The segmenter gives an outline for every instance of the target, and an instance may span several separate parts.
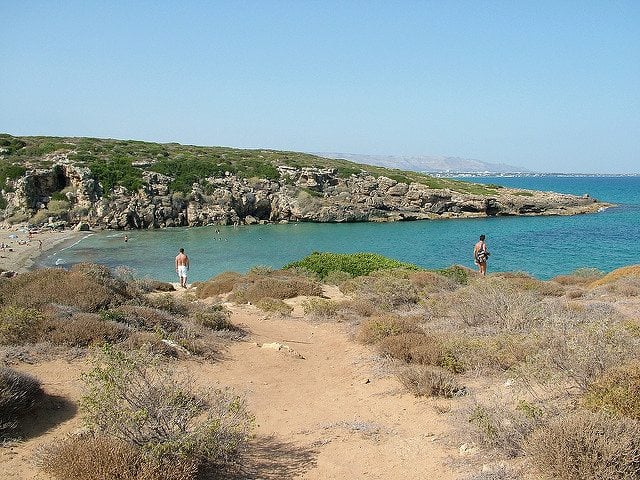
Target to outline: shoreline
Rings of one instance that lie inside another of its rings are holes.
[[[56,248],[70,245],[86,236],[88,232],[82,232],[71,230],[53,231],[33,231],[30,237],[28,228],[24,225],[10,227],[0,227],[0,244],[5,244],[5,248],[0,249],[0,270],[14,272],[18,274],[33,270],[43,258],[52,253]]]

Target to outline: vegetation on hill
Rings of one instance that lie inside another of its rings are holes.
[[[67,137],[16,137],[6,134],[0,134],[0,157],[5,156],[1,164],[16,168],[34,168],[51,166],[51,161],[44,158],[48,154],[67,153],[72,161],[90,168],[106,189],[113,185],[119,185],[134,189],[139,186],[142,170],[148,170],[171,176],[173,180],[172,188],[177,191],[189,192],[192,184],[211,176],[222,176],[227,172],[242,178],[279,179],[278,166],[331,168],[336,169],[339,175],[345,178],[364,171],[376,177],[383,175],[399,182],[417,182],[432,188],[447,188],[458,192],[485,195],[495,194],[499,187],[494,185],[489,186],[433,177],[420,173],[354,163],[346,160],[335,160],[299,152],[278,151],[265,149],[245,149],[183,145],[175,143],[162,144],[142,141]]]
[[[425,403],[425,408],[442,408],[458,426],[464,441],[501,462],[499,475],[485,472],[475,478],[525,478],[533,472],[541,478],[611,480],[637,478],[640,447],[640,328],[635,307],[640,295],[640,269],[635,265],[606,274],[585,269],[544,282],[522,273],[502,273],[481,277],[462,266],[431,272],[373,254],[337,255],[317,252],[279,271],[259,266],[244,274],[228,272],[196,285],[195,293],[174,296],[159,292],[170,287],[163,283],[135,280],[127,270],[112,272],[102,266],[79,264],[68,271],[45,269],[0,280],[0,350],[4,361],[38,361],[39,355],[88,354],[94,367],[84,375],[85,391],[80,410],[88,431],[81,436],[62,439],[44,456],[43,465],[55,478],[95,479],[90,472],[101,472],[102,478],[142,478],[195,479],[202,467],[241,461],[253,420],[241,397],[222,390],[207,395],[172,375],[178,359],[216,360],[221,343],[241,336],[221,301],[255,305],[268,316],[290,316],[294,304],[301,305],[308,320],[336,321],[353,327],[354,338],[377,352],[401,385],[417,396],[447,398],[446,403]],[[0,371],[0,405],[11,405],[11,421],[17,424],[38,404],[43,379],[30,378],[6,369]],[[0,434],[6,438],[16,430],[0,414]],[[336,284],[342,295],[327,299],[323,282]]]

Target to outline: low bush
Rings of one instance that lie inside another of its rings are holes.
[[[368,301],[374,304],[379,308],[383,310],[389,311],[394,309],[414,306],[419,300],[419,296],[416,288],[409,279],[394,275],[393,272],[383,272],[385,273],[374,275],[362,276],[343,282],[340,286],[340,290],[345,294],[354,296]]]
[[[102,435],[83,435],[69,437],[48,447],[41,456],[43,469],[57,479],[62,480],[72,479],[77,480],[102,480],[106,479],[129,480],[191,480],[197,477],[197,465],[187,459],[172,459],[168,461],[151,457],[145,454],[141,448],[119,439]]]
[[[187,316],[190,310],[190,303],[186,300],[182,298],[179,298],[168,293],[162,293],[164,294],[153,295],[149,295],[144,298],[144,302],[146,306],[167,312],[174,315]]]
[[[464,394],[464,387],[459,386],[451,373],[443,369],[437,367],[422,365],[404,365],[399,368],[396,374],[401,383],[416,396],[445,397],[449,398],[455,396]]]
[[[161,365],[158,357],[140,352],[125,353],[106,346],[93,357],[93,368],[82,377],[86,387],[80,404],[88,430],[97,434],[112,437],[139,447],[152,458],[167,460],[192,460],[198,464],[233,461],[245,447],[253,422],[252,416],[248,413],[244,399],[225,390],[217,390],[206,393],[198,391],[185,379],[178,380],[172,373],[172,367]]]
[[[459,284],[449,276],[434,272],[428,271],[417,271],[410,274],[408,278],[411,283],[422,293],[438,293],[444,291],[452,291],[459,287]]]
[[[43,316],[41,312],[35,309],[10,306],[0,308],[0,344],[9,345],[19,345],[34,342],[41,336],[43,327]]]
[[[506,371],[522,362],[539,351],[546,346],[539,335],[532,333],[521,334],[500,333],[487,336],[458,334],[452,341],[452,347],[457,353],[466,370],[481,370],[486,369],[491,370]]]
[[[426,334],[417,332],[409,332],[385,337],[379,343],[378,347],[381,354],[386,355],[403,362],[421,365],[438,366],[452,373],[460,373],[464,372],[465,368],[464,364],[460,361],[457,355],[446,343],[443,337],[430,334]]]
[[[114,343],[123,340],[128,336],[129,330],[123,325],[107,320],[103,320],[98,314],[82,313],[78,313],[67,319],[62,319],[50,320],[47,325],[50,330],[47,334],[46,338],[54,344],[77,347],[86,347],[96,343],[100,344],[105,342],[110,343]]]
[[[570,274],[566,275],[560,275],[552,278],[551,281],[567,286],[570,285],[589,285],[605,276],[604,272],[594,268],[583,268],[577,270]]]
[[[35,378],[27,374],[21,373],[7,367],[0,367],[0,440],[6,439],[18,426],[23,416],[29,413],[37,404],[40,401],[44,394],[39,381]]]
[[[0,302],[5,305],[11,305],[28,308],[36,308],[52,303],[62,304],[72,306],[88,312],[96,312],[103,309],[118,305],[130,298],[126,291],[126,283],[114,278],[106,267],[86,264],[78,264],[69,271],[58,269],[41,269],[25,273],[12,278],[5,282],[0,283]]]
[[[531,292],[523,292],[518,290],[508,281],[497,278],[487,279],[477,282],[455,292],[454,307],[462,321],[469,326],[475,326],[488,325],[498,330],[517,331],[523,331],[540,324],[544,318],[544,311],[539,295]]]
[[[260,299],[256,302],[255,306],[264,312],[269,313],[276,314],[282,316],[286,316],[290,315],[293,310],[293,307],[282,300],[267,297]]]
[[[358,333],[358,338],[361,342],[369,344],[377,344],[385,338],[391,336],[395,336],[406,333],[421,333],[422,331],[418,324],[418,320],[414,317],[404,317],[397,315],[387,314],[385,315],[372,317],[365,320],[361,323]]]
[[[225,330],[236,330],[237,328],[230,322],[230,312],[221,306],[214,306],[212,307],[196,311],[192,314],[191,318],[193,318],[197,324],[201,325],[208,329],[216,331]]]
[[[525,443],[530,434],[539,426],[543,424],[545,420],[544,411],[539,407],[527,402],[521,401],[515,409],[501,404],[488,405],[477,404],[473,407],[468,417],[468,421],[472,428],[470,433],[476,442],[486,447],[501,450],[510,457],[518,457],[524,453]]]
[[[174,315],[165,310],[147,306],[137,305],[124,305],[112,310],[100,312],[105,318],[124,323],[134,328],[149,331],[176,332],[181,326],[179,320],[174,317]]]
[[[588,408],[594,410],[599,410],[640,420],[640,362],[636,361],[625,365],[616,366],[602,373],[588,388],[583,400],[584,405]]]
[[[462,285],[466,285],[469,280],[469,276],[474,272],[467,268],[458,265],[454,265],[445,269],[438,270],[435,272],[448,278],[457,284]]]
[[[637,479],[640,468],[640,422],[634,420],[612,417],[602,413],[593,413],[585,411],[581,411],[559,418],[548,425],[537,430],[530,437],[525,448],[535,466],[548,477],[560,480],[628,480]]]
[[[305,276],[297,275],[291,275],[286,272],[273,272],[272,274],[262,275],[247,275],[242,282],[237,283],[229,297],[229,300],[239,303],[255,303],[264,298],[286,299],[304,295],[309,296],[318,296],[322,295],[322,288],[319,283]]]
[[[178,357],[178,350],[168,343],[162,341],[162,335],[152,332],[144,332],[133,331],[122,344],[122,347],[129,350],[136,350],[143,349],[154,355],[160,355],[170,357]]]
[[[368,253],[341,254],[326,252],[314,252],[300,261],[293,262],[285,266],[284,269],[295,268],[300,268],[312,272],[322,280],[333,271],[345,272],[354,277],[366,275],[378,270],[385,269],[403,268],[410,270],[421,270],[415,265],[397,261],[378,254]]]
[[[196,291],[197,298],[203,299],[231,292],[235,285],[244,277],[240,273],[234,272],[224,272],[206,281],[198,283]]]
[[[302,307],[305,315],[310,315],[316,318],[333,318],[337,316],[341,307],[340,303],[332,300],[317,297],[307,299],[302,302]]]

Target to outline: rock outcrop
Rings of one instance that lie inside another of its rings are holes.
[[[495,189],[495,194],[469,194],[446,189],[434,189],[418,183],[403,183],[384,176],[375,177],[366,173],[354,174],[347,178],[340,177],[335,169],[279,167],[280,180],[248,180],[227,174],[194,184],[188,194],[171,190],[172,178],[155,172],[143,172],[143,187],[133,193],[120,186],[106,193],[87,168],[71,164],[63,153],[53,159],[52,168],[27,171],[25,175],[11,183],[12,191],[2,193],[8,204],[2,216],[7,217],[18,214],[30,217],[64,220],[67,224],[120,229],[162,228],[166,227],[263,223],[270,222],[332,222],[405,221],[426,219],[518,215],[565,215],[590,212],[609,206],[586,195],[582,196],[504,188]],[[52,201],[57,199],[56,210],[52,210]]]

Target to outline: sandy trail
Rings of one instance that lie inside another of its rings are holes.
[[[395,377],[385,372],[372,349],[353,341],[346,324],[313,322],[302,318],[266,318],[262,312],[250,306],[229,305],[233,322],[250,332],[244,341],[229,343],[218,362],[182,361],[179,368],[188,370],[200,386],[211,388],[228,386],[246,395],[250,409],[256,418],[256,431],[243,469],[238,478],[255,479],[392,479],[460,479],[462,472],[451,465],[465,465],[451,437],[448,416],[438,412],[434,406],[447,400],[418,399],[405,392]],[[33,417],[24,442],[13,447],[0,449],[0,470],[2,478],[42,480],[50,479],[34,464],[34,453],[42,446],[80,428],[77,402],[81,394],[80,372],[87,366],[84,360],[55,360],[32,365],[20,364],[13,367],[34,375],[43,381],[48,397],[44,408]],[[264,345],[273,343],[289,346],[278,350]]]

